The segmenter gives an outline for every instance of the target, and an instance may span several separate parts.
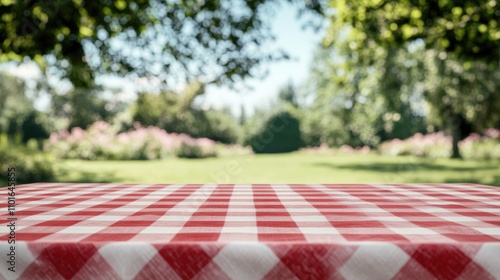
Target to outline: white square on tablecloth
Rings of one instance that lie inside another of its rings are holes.
[[[151,201],[145,201],[135,200],[137,201],[132,201],[124,206],[122,207],[135,206],[145,206],[150,205],[155,203]]]
[[[230,213],[227,214],[229,215],[225,217],[225,221],[228,222],[249,222],[256,221],[256,217],[254,216],[230,216]]]
[[[471,217],[459,216],[441,216],[442,219],[454,222],[480,222],[480,221],[476,219]]]
[[[222,228],[221,233],[243,233],[258,234],[258,230],[257,227],[228,227],[226,226]]]
[[[426,235],[439,234],[434,231],[429,229],[420,227],[410,228],[402,228],[390,227],[389,229],[393,231],[398,234],[403,235],[407,235],[407,234],[411,235],[415,234],[422,235]]]
[[[300,216],[292,216],[292,219],[296,222],[327,222],[328,224],[328,219],[324,216],[318,213],[318,215]]]
[[[32,215],[34,216],[29,216],[24,219],[26,220],[47,221],[55,219],[61,216],[62,215]]]
[[[17,241],[15,245],[16,252],[22,252],[22,258],[18,254],[15,267],[15,273],[7,269],[11,266],[7,261],[7,255],[10,251],[10,247],[13,244],[9,244],[5,241],[0,243],[0,251],[3,255],[0,262],[0,276],[3,276],[4,279],[15,279],[22,275],[22,274],[36,259],[38,255],[33,255],[31,251],[28,247],[26,242]]]
[[[300,227],[300,231],[304,234],[328,234],[339,235],[340,233],[334,228],[330,226],[331,227]]]
[[[99,253],[116,272],[119,275],[124,279],[133,279],[152,258],[157,254],[157,250],[151,245],[147,243],[143,243],[139,242],[135,243],[125,242],[118,242],[105,245],[99,249]]]
[[[474,210],[490,213],[500,213],[500,208],[475,208]]]
[[[72,198],[70,197],[64,197],[59,200],[49,199],[51,200],[37,200],[25,202],[24,205],[42,205],[56,203],[59,201],[64,199],[65,198]]]
[[[121,216],[105,215],[101,215],[99,216],[95,216],[88,219],[90,221],[119,221],[127,216]]]
[[[233,243],[227,245],[217,254],[213,260],[231,279],[247,280],[254,279],[262,279],[271,269],[275,267],[279,260],[271,249],[267,245],[256,243]]]
[[[107,227],[97,226],[70,226],[58,232],[59,233],[82,233],[91,234],[96,233]]]
[[[164,215],[160,217],[155,221],[162,222],[184,221],[185,222],[190,220],[192,216],[190,215],[183,215],[185,216],[179,215]]]
[[[382,216],[380,217],[376,217],[377,222],[378,221],[385,222],[407,222],[407,220],[400,217],[394,216]]]
[[[417,207],[416,209],[422,212],[427,213],[437,213],[446,212],[450,212],[452,211],[443,208],[437,207]]]
[[[388,243],[368,243],[360,245],[360,246],[349,260],[344,264],[340,270],[340,273],[347,279],[354,279],[361,280],[365,279],[370,280],[379,280],[392,279],[397,272],[403,267],[410,258],[411,257],[396,245]]]
[[[182,229],[182,227],[160,227],[150,226],[141,231],[140,234],[174,234],[180,232]]]
[[[492,243],[485,243],[474,257],[473,261],[480,265],[492,275],[495,276],[500,277],[500,267],[498,258],[500,250],[500,242],[494,242],[496,243],[490,242]]]
[[[484,234],[491,235],[500,235],[500,227],[493,227],[489,228],[474,228],[474,230],[476,230]],[[500,265],[500,261],[499,259],[499,263]]]
[[[58,208],[57,211],[66,212],[75,212],[80,211],[85,209],[89,209],[86,207],[74,207],[74,206],[78,205],[76,204],[70,207],[68,207]]]

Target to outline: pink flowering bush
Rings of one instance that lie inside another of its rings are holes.
[[[470,159],[482,159],[491,160],[500,159],[500,130],[493,129],[489,129],[484,132],[484,137],[477,134],[472,134],[468,137],[459,143],[459,147],[463,157]]]
[[[370,147],[366,146],[361,147],[357,147],[355,148],[348,145],[343,145],[338,148],[334,148],[328,147],[329,146],[325,143],[324,143],[320,145],[322,146],[316,147],[312,147],[302,148],[301,147],[300,152],[310,154],[369,154],[371,151]]]
[[[370,147],[366,146],[361,147],[357,147],[355,148],[348,145],[341,145],[340,148],[336,150],[338,153],[349,154],[369,154],[371,151]]]
[[[220,156],[236,156],[249,155],[254,154],[250,146],[245,146],[245,147],[238,144],[224,144],[218,143],[216,147],[217,155]]]
[[[117,134],[113,127],[107,123],[102,121],[98,121],[90,126],[87,130],[83,130],[77,127],[72,129],[71,132],[65,131],[51,134],[49,139],[45,144],[45,150],[52,152],[57,158],[97,160],[105,159],[114,160],[145,160],[162,159],[170,156],[189,157],[207,157],[216,156],[216,143],[208,138],[195,139],[185,134],[168,133],[164,130],[154,127],[143,127],[136,123],[133,130]]]
[[[395,139],[384,142],[378,146],[378,150],[381,154],[394,156],[403,155],[411,155],[432,158],[451,157],[452,140],[451,136],[447,136],[441,132],[424,135],[418,133],[405,140]],[[488,129],[483,132],[483,136],[474,133],[458,143],[459,148],[463,157],[467,159],[500,159],[500,130],[494,129]]]
[[[451,136],[447,136],[442,132],[435,133],[424,135],[418,133],[404,140],[396,139],[386,141],[379,145],[378,149],[381,154],[394,156],[403,155],[410,155],[433,158],[448,157],[451,155],[451,146],[452,140]]]
[[[207,138],[200,138],[196,139],[192,138],[186,138],[181,142],[180,146],[177,150],[176,154],[178,157],[189,158],[200,158],[211,157],[216,156],[216,149],[214,141]]]

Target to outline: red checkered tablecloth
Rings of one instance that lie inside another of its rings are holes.
[[[440,184],[276,185],[248,184],[226,185],[173,185],[76,184],[58,183],[39,183],[16,186],[14,215],[9,215],[6,203],[2,215],[0,278],[11,279],[297,279],[500,279],[500,188],[471,184]],[[2,190],[1,201],[8,201],[7,189]],[[9,263],[14,250],[16,261]],[[9,237],[15,240],[15,244],[8,244]]]

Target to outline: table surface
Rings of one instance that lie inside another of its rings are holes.
[[[426,279],[500,279],[500,188],[473,184],[361,184],[353,185],[331,184],[270,184],[204,185],[160,184],[156,185],[38,183],[16,186],[15,215],[8,215],[7,206],[1,215],[1,247],[3,260],[0,266],[0,278],[41,279],[324,279],[403,279],[408,277]],[[9,271],[7,260],[9,226],[15,218],[16,273]],[[5,202],[8,193],[6,188],[0,197]]]

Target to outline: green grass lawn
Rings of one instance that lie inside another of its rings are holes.
[[[57,180],[63,182],[110,182],[133,183],[408,183],[469,182],[500,186],[500,161],[467,161],[447,159],[430,160],[412,157],[391,157],[376,155],[318,155],[298,153],[289,154],[257,155],[202,159],[181,159],[175,158],[156,161],[90,161],[68,160],[57,163]]]

